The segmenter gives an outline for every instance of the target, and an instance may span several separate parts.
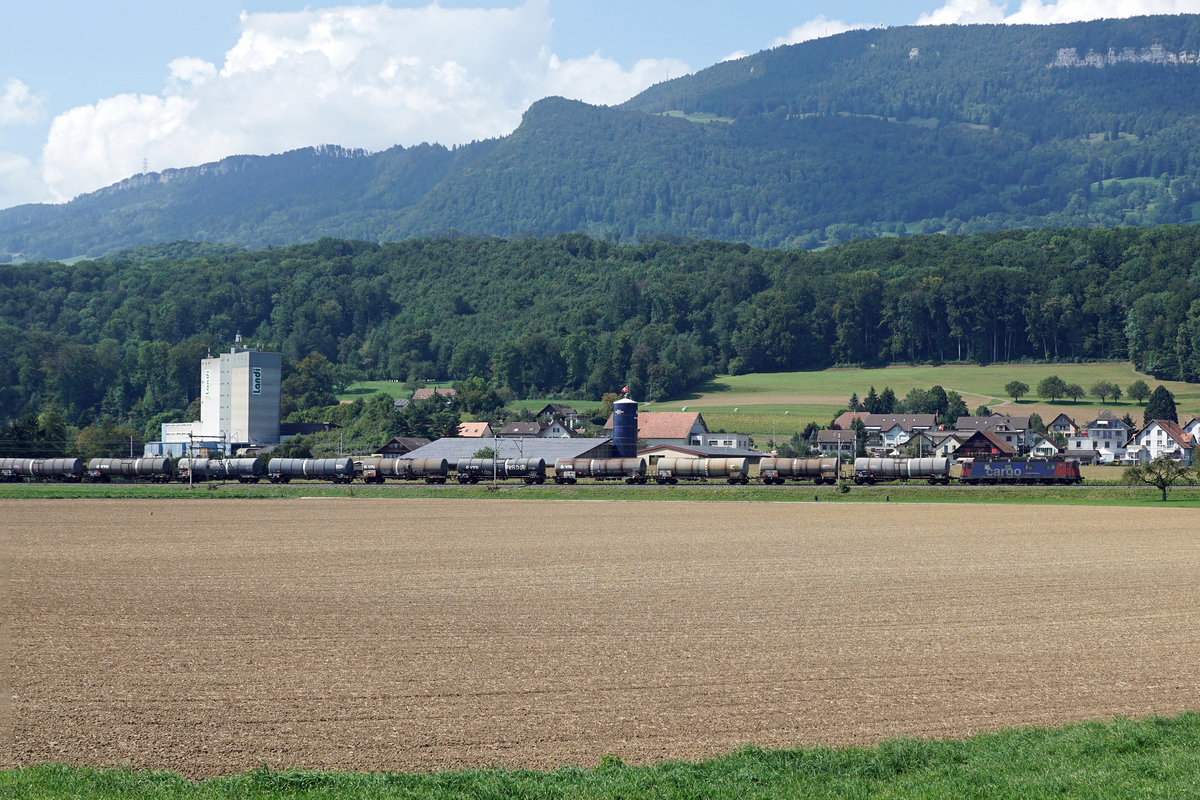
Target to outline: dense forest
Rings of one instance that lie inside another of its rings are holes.
[[[239,331],[248,343],[285,353],[285,392],[297,409],[329,398],[331,385],[359,378],[464,380],[472,377],[518,396],[598,397],[627,384],[640,400],[679,396],[717,372],[812,370],[838,365],[916,362],[1125,359],[1161,379],[1200,380],[1200,229],[1168,226],[1152,228],[1038,230],[951,237],[932,235],[859,241],[817,252],[754,249],[742,244],[678,241],[622,245],[577,234],[517,241],[470,238],[417,239],[386,245],[333,239],[253,252],[189,243],[144,248],[70,266],[55,262],[0,266],[0,424],[51,406],[72,426],[104,419],[142,429],[182,417],[198,395],[198,362],[207,352],[226,349]],[[309,389],[314,374],[326,384]]]
[[[97,256],[143,244],[187,239],[254,247],[316,240],[324,236],[373,241],[462,233],[510,237],[575,232],[626,243],[670,235],[742,242],[755,246],[812,249],[860,238],[929,233],[965,234],[1008,229],[1190,223],[1200,218],[1200,14],[1036,26],[921,26],[857,31],[758,53],[653,87],[619,107],[597,107],[553,97],[536,102],[509,137],[452,148],[428,144],[371,153],[326,146],[267,157],[239,156],[201,167],[139,176],[59,206],[33,205],[0,211],[0,260]]]

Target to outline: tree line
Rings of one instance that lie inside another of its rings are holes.
[[[69,266],[59,263],[0,265],[0,424],[54,407],[67,423],[81,428],[105,417],[140,432],[186,416],[199,394],[199,361],[228,347],[239,331],[248,344],[284,353],[285,412],[320,404],[354,379],[482,380],[517,397],[595,398],[627,384],[638,398],[657,400],[680,396],[718,373],[815,370],[837,365],[1126,359],[1159,379],[1195,381],[1200,360],[1200,230],[1168,226],[1148,229],[1068,229],[859,241],[821,251],[758,250],[739,244],[666,240],[628,246],[575,234],[546,239],[425,238],[386,245],[330,239],[285,248],[233,252],[173,247],[141,249]]]

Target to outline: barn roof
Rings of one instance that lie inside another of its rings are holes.
[[[548,465],[560,458],[580,458],[584,457],[605,458],[611,456],[611,438],[582,439],[578,438],[554,438],[548,439],[534,438],[508,439],[502,438],[490,439],[450,437],[439,439],[406,455],[410,458],[445,458],[448,462],[456,463],[461,459],[472,458],[477,451],[484,448],[494,448],[499,458],[544,458]]]

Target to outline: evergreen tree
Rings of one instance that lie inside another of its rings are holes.
[[[868,413],[875,414],[880,413],[880,399],[875,390],[875,386],[871,386],[867,394],[863,400],[863,409]]]
[[[1174,395],[1163,385],[1158,385],[1150,395],[1144,413],[1144,424],[1157,419],[1178,422],[1178,417]]]
[[[879,397],[879,413],[886,414],[891,414],[895,413],[896,407],[896,395],[890,387],[885,386],[885,388]]]

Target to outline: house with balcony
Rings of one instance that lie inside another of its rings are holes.
[[[1166,455],[1179,461],[1182,465],[1189,466],[1193,463],[1193,455],[1197,441],[1195,435],[1188,433],[1175,422],[1168,420],[1153,420],[1131,436],[1125,447],[1125,460],[1132,462],[1149,462],[1162,455]]]
[[[1131,435],[1130,428],[1110,410],[1104,409],[1096,418],[1081,426],[1076,434],[1068,437],[1068,453],[1074,453],[1078,451],[1093,451],[1095,463],[1107,464],[1122,460],[1126,452],[1126,445]]]

